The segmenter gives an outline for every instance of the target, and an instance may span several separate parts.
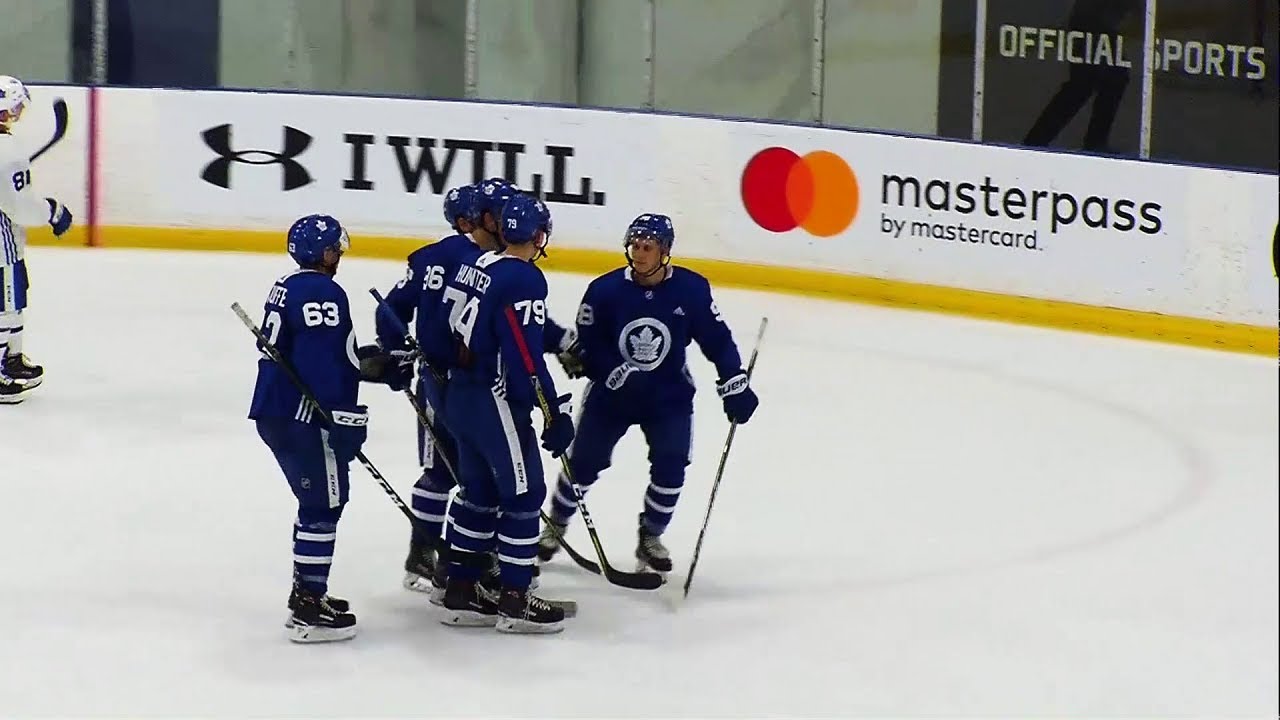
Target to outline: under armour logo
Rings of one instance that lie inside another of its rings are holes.
[[[282,190],[289,191],[305,186],[313,180],[307,169],[294,159],[307,150],[313,139],[309,134],[287,125],[283,129],[283,148],[279,153],[266,150],[231,150],[232,127],[229,123],[204,130],[201,135],[206,145],[219,157],[208,164],[201,173],[201,178],[207,182],[226,189],[230,188],[230,168],[232,162],[253,165],[281,164],[283,172]]]

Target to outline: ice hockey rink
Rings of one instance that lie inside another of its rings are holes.
[[[690,597],[676,602],[727,431],[708,364],[691,348],[698,393],[694,464],[667,541],[678,562],[674,583],[652,594],[615,588],[559,558],[544,571],[542,595],[577,599],[581,611],[560,636],[518,637],[441,626],[425,598],[400,587],[409,525],[359,464],[352,468],[352,500],[340,525],[331,590],[352,600],[361,633],[351,642],[300,647],[286,641],[282,624],[291,570],[292,497],[246,416],[257,356],[252,338],[228,307],[237,300],[256,315],[273,280],[291,267],[287,256],[38,248],[29,250],[32,285],[25,351],[47,369],[46,382],[25,404],[1,408],[0,604],[7,627],[0,645],[1,716],[585,717],[725,716],[1269,716],[1278,712],[1277,360],[722,288],[717,298],[745,356],[763,314],[771,321],[753,381],[763,403],[755,418],[738,432]],[[629,567],[647,474],[642,438],[633,432],[587,500],[612,561]],[[365,385],[372,423],[365,452],[406,498],[415,478],[414,416],[403,395]],[[349,258],[339,271],[364,342],[372,340],[372,285],[386,291],[402,274],[400,263]],[[551,314],[569,323],[588,277],[551,275]],[[569,537],[585,552],[591,547],[579,521]]]

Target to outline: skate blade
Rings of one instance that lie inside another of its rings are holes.
[[[402,581],[402,586],[407,589],[415,592],[430,593],[436,589],[430,578],[416,573],[406,572]]]
[[[4,394],[0,395],[0,404],[10,404],[15,405],[21,403],[26,400],[34,386],[27,385],[17,392],[10,394]]]
[[[634,572],[641,573],[652,573],[661,576],[664,582],[664,584],[671,570],[661,570],[642,560],[637,560]]]
[[[352,639],[357,633],[356,626],[344,628],[334,628],[294,624],[290,629],[288,637],[292,642],[304,644],[342,641]]]
[[[494,628],[499,632],[511,634],[552,634],[564,631],[563,622],[545,623],[538,623],[516,618],[504,617],[499,617]]]
[[[489,615],[475,611],[461,610],[455,610],[444,608],[445,612],[440,619],[441,624],[456,627],[493,627],[497,621],[497,615]]]
[[[566,619],[576,617],[578,613],[578,605],[576,601],[572,600],[559,600],[543,598],[543,601],[552,606],[561,609],[564,613]]]

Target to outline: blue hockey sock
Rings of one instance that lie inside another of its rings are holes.
[[[333,557],[336,538],[336,527],[342,508],[318,510],[300,509],[293,529],[294,573],[299,584],[306,589],[321,594],[327,593],[329,575]]]
[[[498,553],[503,588],[527,589],[531,583],[537,548],[540,515],[538,511],[508,512],[504,511],[498,519],[497,527]]]
[[[447,531],[447,539],[451,548],[458,552],[453,554],[466,558],[466,554],[483,555],[492,551],[495,545],[496,528],[498,520],[498,508],[478,505],[467,500],[465,489],[458,493],[449,509],[449,525]],[[449,577],[467,580],[479,580],[483,569],[473,563],[450,561]]]
[[[650,533],[654,535],[661,535],[666,529],[672,519],[681,490],[679,486],[660,485],[651,481],[645,495],[645,500],[642,521]]]
[[[555,521],[561,524],[567,524],[577,511],[577,505],[573,489],[563,472],[558,477],[552,499],[550,517]],[[581,490],[585,496],[587,488],[580,486]]]
[[[413,514],[419,521],[413,527],[413,543],[420,545],[436,545],[444,537],[443,533],[450,492],[450,484],[443,484],[438,481],[432,469],[426,469],[412,490],[411,509]]]

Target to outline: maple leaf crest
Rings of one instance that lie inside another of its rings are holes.
[[[642,363],[650,363],[657,360],[662,349],[663,339],[649,327],[642,327],[638,333],[630,336],[628,340],[635,361]]]

